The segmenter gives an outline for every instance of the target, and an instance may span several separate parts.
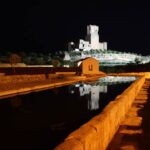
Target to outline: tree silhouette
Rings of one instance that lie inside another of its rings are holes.
[[[11,55],[10,53],[10,57],[11,69],[12,67],[14,74],[15,72],[15,66],[16,64],[21,62],[21,58],[18,54],[12,53]]]
[[[60,60],[58,58],[54,58],[53,60],[52,58],[52,65],[55,67],[59,67],[60,65]]]

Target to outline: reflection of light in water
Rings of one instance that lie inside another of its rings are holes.
[[[79,91],[80,96],[86,96],[84,95],[88,96],[88,109],[91,110],[95,110],[99,109],[99,104],[100,96],[99,98],[100,93],[107,93],[107,87],[106,85],[100,86],[99,84],[95,85],[97,84],[89,85],[91,84],[79,83],[81,84],[76,84],[73,86],[71,86],[70,93],[73,94],[77,91],[75,90]]]
[[[76,92],[72,90],[70,91],[72,95],[73,94]]]
[[[99,99],[100,87],[98,86],[92,86],[91,89],[91,98],[88,102],[88,109],[91,110],[95,110],[99,108]]]
[[[113,77],[115,76],[106,76],[108,77],[99,78],[98,82],[101,84],[112,85],[110,84],[123,83],[132,82],[136,80],[138,78],[134,76],[123,76],[125,77],[117,76]]]
[[[79,87],[81,85],[79,84],[75,84],[75,87]]]
[[[79,88],[80,96],[84,96],[85,94],[89,94],[91,90],[91,85],[89,85],[83,84],[82,86],[81,84]]]
[[[100,87],[100,92],[105,93],[107,93],[107,86],[105,85],[101,86]]]
[[[138,78],[136,77],[122,77],[118,76],[120,77],[106,76],[108,77],[101,78],[97,81],[94,83],[90,83],[92,84],[88,83],[87,84],[85,83],[78,83],[74,85],[70,86],[70,93],[73,94],[77,92],[79,92],[80,96],[84,96],[88,97],[88,109],[91,110],[95,110],[99,109],[99,103],[100,97],[100,93],[107,93],[107,85],[110,85],[118,83],[122,83],[135,81]]]

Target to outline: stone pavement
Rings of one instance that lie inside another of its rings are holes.
[[[73,84],[77,82],[84,81],[93,80],[97,80],[99,78],[104,76],[105,75],[89,76],[90,77],[82,76],[78,76],[74,75],[76,76],[64,76],[64,78],[56,78],[50,79],[52,78],[44,79],[35,80],[16,82],[18,81],[13,81],[6,83],[0,83],[0,99],[12,97],[18,95],[26,94],[32,92],[36,92],[49,89],[55,88],[59,87]]]
[[[126,116],[125,120],[123,121],[114,137],[108,147],[107,150],[150,150],[150,79],[146,79],[146,80],[143,86],[138,95],[137,95],[135,100],[127,115]]]

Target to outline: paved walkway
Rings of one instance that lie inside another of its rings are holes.
[[[0,83],[0,99],[7,98],[18,95],[26,94],[32,92],[36,92],[49,89],[55,88],[68,85],[74,84],[74,83],[82,81],[95,80],[101,77],[104,77],[101,75],[97,75],[99,76],[92,76],[88,77],[84,76],[72,76],[64,78],[47,79],[41,80],[20,82],[16,82],[4,83]]]
[[[131,108],[126,116],[125,120],[123,121],[118,130],[112,141],[108,147],[107,150],[150,150],[150,79],[146,79],[146,80],[142,88],[136,98]]]

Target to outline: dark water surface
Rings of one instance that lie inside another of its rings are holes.
[[[109,79],[103,78],[93,82],[82,82],[68,86],[63,87],[30,94],[15,97],[1,100],[0,103],[0,149],[5,150],[9,149],[20,150],[48,150],[52,149],[61,142],[62,142],[67,135],[89,120],[94,116],[100,113],[105,106],[119,94],[129,86],[134,79],[124,78],[114,78],[110,77]]]

